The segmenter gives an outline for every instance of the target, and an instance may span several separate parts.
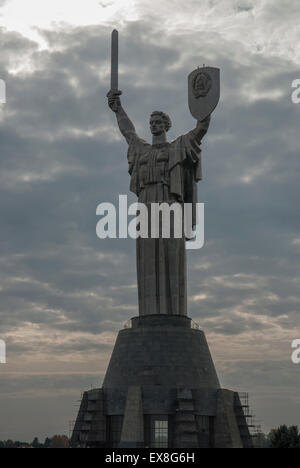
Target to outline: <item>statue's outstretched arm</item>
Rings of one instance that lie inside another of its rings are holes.
[[[119,95],[111,92],[107,94],[108,100],[108,104],[112,111],[115,112],[118,124],[120,131],[125,138],[128,144],[130,144],[132,140],[136,135],[136,131],[134,126],[132,122],[121,105],[121,101]]]
[[[201,121],[197,121],[197,125],[194,129],[183,135],[174,140],[175,148],[179,143],[179,146],[185,149],[186,157],[187,155],[187,160],[193,164],[195,163],[198,164],[201,153],[201,141],[207,132],[210,124],[210,115]]]
[[[197,121],[197,124],[195,128],[184,135],[181,136],[188,138],[188,140],[192,146],[193,147],[195,147],[196,152],[200,151],[200,147],[201,141],[207,132],[210,124],[210,115],[201,121]]]
[[[193,130],[194,136],[195,136],[197,140],[201,141],[207,132],[210,124],[210,119],[211,119],[210,115],[201,121],[197,121],[197,125],[195,129]]]

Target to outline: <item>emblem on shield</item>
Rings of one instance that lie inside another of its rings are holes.
[[[189,74],[188,79],[188,99],[190,112],[195,119],[201,121],[211,114],[218,104],[220,96],[220,69],[211,67],[201,67],[203,68],[198,68]]]

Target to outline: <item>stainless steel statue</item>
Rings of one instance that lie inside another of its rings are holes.
[[[171,205],[175,202],[182,204],[191,202],[194,207],[197,202],[197,182],[202,179],[201,170],[201,142],[208,129],[210,122],[210,114],[216,106],[219,99],[219,80],[218,69],[206,68],[197,68],[189,77],[189,104],[193,116],[202,115],[194,129],[171,142],[167,141],[166,135],[171,126],[171,121],[169,116],[163,112],[153,111],[150,117],[150,128],[152,135],[152,145],[138,137],[134,126],[122,106],[120,98],[121,93],[118,89],[118,31],[112,31],[112,58],[111,89],[107,96],[109,106],[116,116],[120,131],[127,141],[128,146],[128,159],[130,179],[130,190],[136,194],[139,202],[149,207],[154,203],[167,203]],[[185,235],[178,238],[171,234],[170,238],[164,238],[160,235],[156,238],[137,238],[136,245],[139,310],[140,315],[166,314],[187,315],[186,262]],[[195,224],[195,210],[192,223]]]

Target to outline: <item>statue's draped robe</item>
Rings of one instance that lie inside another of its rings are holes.
[[[177,202],[183,206],[184,203],[191,203],[193,208],[192,225],[196,225],[197,182],[202,178],[201,169],[201,152],[200,147],[201,141],[197,138],[196,129],[180,137],[170,143],[155,145],[150,145],[136,135],[133,135],[129,144],[128,154],[129,172],[131,177],[130,190],[138,196],[138,202],[146,204],[149,214],[149,233],[151,229],[150,217],[151,209],[151,203],[160,203],[164,202],[170,204]],[[174,314],[187,315],[186,268],[186,256],[184,228],[182,238],[163,238],[161,232],[158,238],[146,238],[138,237],[136,242],[137,254],[137,271],[139,306],[139,315],[160,314]]]

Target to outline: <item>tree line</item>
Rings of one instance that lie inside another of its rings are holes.
[[[253,438],[255,448],[300,448],[300,433],[297,426],[292,426],[282,425],[277,428],[270,431],[268,435],[262,433],[258,434]],[[4,441],[0,441],[0,448],[70,448],[70,442],[67,436],[63,435],[56,435],[51,438],[47,437],[42,444],[36,436],[31,443],[10,440]]]
[[[69,440],[67,436],[63,435],[56,435],[51,438],[47,437],[43,443],[39,441],[38,437],[35,437],[33,441],[30,443],[25,442],[8,440],[4,441],[0,441],[0,448],[69,448],[70,446]]]

